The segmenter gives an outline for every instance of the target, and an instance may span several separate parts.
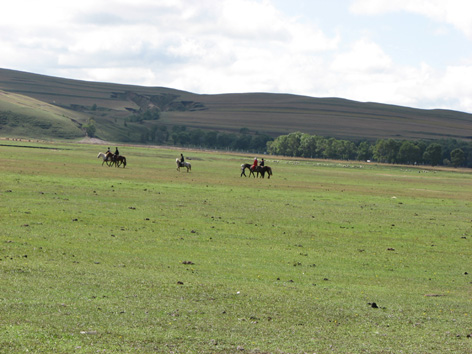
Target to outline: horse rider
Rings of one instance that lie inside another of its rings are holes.
[[[254,171],[255,171],[255,170],[258,165],[258,161],[256,156],[253,163],[252,167],[251,165],[251,170]]]
[[[184,166],[184,162],[185,160],[183,155],[181,152],[180,162],[180,166],[183,167]]]
[[[262,158],[260,163],[259,166],[264,167],[265,163],[264,158]]]
[[[119,151],[117,147],[116,147],[114,155],[114,159],[116,160],[119,155]]]
[[[106,153],[105,152],[106,158],[107,162],[109,158],[109,157],[113,155],[112,154],[109,146]]]

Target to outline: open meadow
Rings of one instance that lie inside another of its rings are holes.
[[[472,353],[472,170],[437,170],[398,166],[264,157],[275,173],[269,180],[240,177],[240,163],[251,163],[254,156],[198,151],[182,151],[192,164],[192,172],[176,171],[175,160],[181,151],[148,147],[120,147],[120,152],[128,159],[126,168],[104,167],[96,155],[107,147],[94,145],[0,141],[0,353],[422,353]]]

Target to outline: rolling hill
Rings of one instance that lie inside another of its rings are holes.
[[[296,131],[323,136],[354,140],[386,138],[407,139],[431,139],[451,138],[465,140],[472,139],[472,114],[447,110],[426,110],[376,103],[364,103],[338,98],[318,98],[286,94],[256,93],[204,95],[162,87],[149,87],[73,80],[4,69],[0,69],[0,137],[23,137],[59,139],[77,139],[85,136],[85,126],[93,124],[96,129],[95,135],[101,139],[120,142],[143,142],[143,134],[160,129],[170,129],[174,126],[184,126],[190,129],[213,130],[222,132],[237,133],[243,128],[274,137]]]

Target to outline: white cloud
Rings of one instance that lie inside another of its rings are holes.
[[[392,61],[383,51],[381,47],[375,43],[365,39],[361,39],[353,44],[349,52],[339,54],[334,61],[331,66],[335,71],[345,73],[358,73],[366,75],[381,73],[392,68]]]
[[[452,25],[462,32],[472,40],[472,17],[471,4],[470,0],[450,0],[446,1],[442,0],[397,0],[393,1],[389,0],[355,0],[351,6],[351,11],[357,14],[376,15],[391,12],[399,12],[401,11],[419,14],[427,17],[435,21]]]

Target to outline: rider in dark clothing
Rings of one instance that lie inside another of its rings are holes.
[[[116,161],[118,156],[119,156],[119,151],[117,147],[116,146],[115,152],[113,156],[113,160]]]
[[[262,158],[260,164],[259,164],[262,168],[264,166],[265,162],[264,163],[264,158]]]
[[[180,165],[183,166],[184,160],[185,160],[183,154],[181,153],[180,161]]]

